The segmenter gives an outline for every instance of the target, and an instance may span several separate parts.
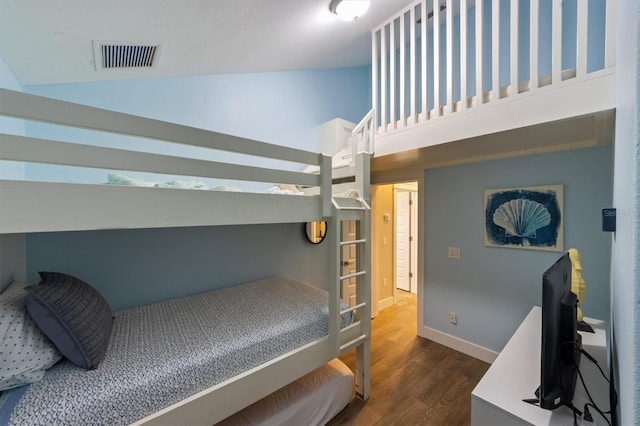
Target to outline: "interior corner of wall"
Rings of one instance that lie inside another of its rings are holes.
[[[4,289],[12,280],[26,280],[26,240],[24,234],[5,234],[0,236],[0,289]]]

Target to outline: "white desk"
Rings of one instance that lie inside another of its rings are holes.
[[[573,425],[573,413],[569,408],[563,406],[553,411],[542,409],[536,406],[522,401],[522,399],[535,398],[535,392],[540,382],[541,320],[541,307],[534,307],[509,341],[472,393],[472,406],[471,421],[473,426],[520,425]],[[590,393],[600,408],[606,412],[609,408],[609,386],[595,366],[590,360],[583,356],[580,363],[580,368]],[[608,375],[606,344],[606,336],[603,321],[584,318],[594,329],[595,333],[581,333],[583,349],[597,360],[604,372]],[[578,376],[573,403],[581,412],[588,398]],[[590,412],[599,425],[607,423],[591,406]]]

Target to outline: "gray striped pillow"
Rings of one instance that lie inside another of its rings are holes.
[[[104,358],[109,341],[113,320],[113,314],[109,305],[99,292],[85,282],[77,278],[66,274],[53,272],[40,272],[41,280],[40,285],[28,287],[27,309],[36,324],[55,345],[60,352],[73,363],[85,369],[95,368]]]

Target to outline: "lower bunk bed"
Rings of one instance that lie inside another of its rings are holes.
[[[287,278],[275,277],[196,295],[114,312],[111,332],[103,359],[93,368],[86,370],[65,359],[55,365],[37,382],[5,391],[0,408],[0,425],[33,424],[121,425],[147,421],[178,404],[293,350],[326,338],[328,331],[328,296],[325,291]],[[200,413],[211,425],[231,413],[220,412],[214,407],[210,413]],[[344,328],[353,322],[353,312],[341,314],[340,328]],[[344,404],[344,390],[339,398],[338,405]],[[162,425],[174,422],[158,417]],[[24,290],[25,310],[30,303]],[[91,328],[104,325],[91,323]],[[42,284],[38,287],[58,284]]]
[[[335,358],[328,363],[217,424],[217,426],[242,426],[265,425],[293,426],[306,425],[325,425],[344,408],[354,398],[354,376],[350,369],[343,363],[339,359]]]

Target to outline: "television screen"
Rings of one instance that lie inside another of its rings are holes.
[[[561,257],[543,274],[542,306],[541,380],[537,395],[540,407],[551,410],[563,405],[572,407],[571,403],[573,399],[581,353],[581,337],[577,330],[577,296],[571,292],[571,262],[568,252]]]

